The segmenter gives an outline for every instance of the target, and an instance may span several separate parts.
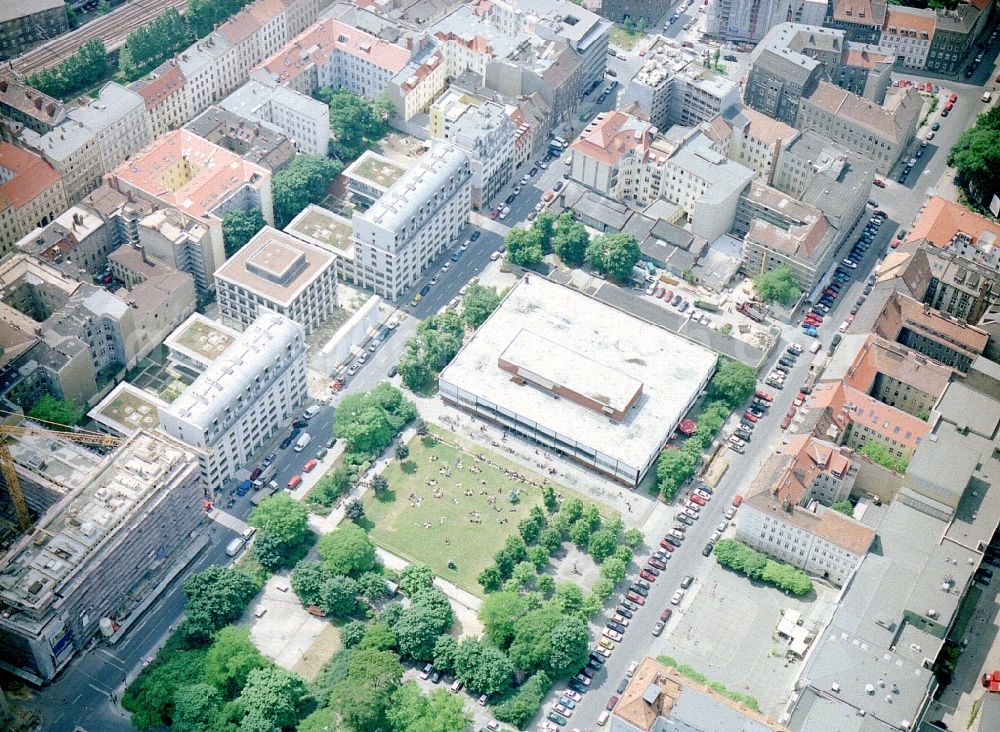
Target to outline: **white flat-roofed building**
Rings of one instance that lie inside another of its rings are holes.
[[[716,354],[683,338],[613,308],[572,289],[529,275],[512,289],[505,299],[442,373],[439,380],[441,397],[448,403],[500,425],[629,486],[636,486],[651,468],[665,442],[711,378],[716,362]]]
[[[331,252],[266,226],[215,272],[217,296],[220,312],[226,322],[240,328],[250,325],[265,308],[281,314],[297,322],[309,333],[331,315],[336,306],[336,256]]]
[[[199,455],[203,477],[210,490],[214,491],[250,461],[255,453],[291,418],[307,397],[304,331],[300,325],[278,313],[264,312],[203,370],[196,380],[168,406],[157,408],[160,429],[190,445],[210,450]],[[182,331],[190,325],[189,320],[178,329]]]
[[[364,213],[355,214],[352,219],[355,255],[353,272],[347,275],[355,283],[372,289],[383,298],[395,301],[403,291],[417,280],[437,254],[451,245],[468,222],[471,204],[471,167],[468,155],[449,143],[437,141]]]
[[[54,457],[68,447],[97,457],[92,463],[74,461],[72,468],[81,478],[39,520],[33,532],[24,535],[0,560],[5,568],[0,578],[0,666],[38,685],[54,678],[99,631],[115,639],[125,632],[143,611],[147,601],[178,563],[204,519],[204,488],[193,449],[165,435],[140,429],[109,455],[102,457],[58,437],[45,436],[45,458],[29,468],[19,462],[17,469],[24,482],[66,479]]]
[[[84,106],[73,108],[67,113],[67,117],[83,125],[97,135],[104,171],[111,171],[138,150],[149,144],[153,140],[151,122],[142,96],[135,92],[114,82],[109,82],[102,87],[97,98]]]
[[[255,121],[272,125],[288,136],[300,152],[323,156],[327,155],[330,136],[329,109],[324,103],[284,86],[269,86],[252,78],[218,104],[221,108]]]

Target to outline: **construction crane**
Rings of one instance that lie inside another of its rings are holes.
[[[110,446],[117,446],[123,443],[124,439],[110,435],[82,430],[68,431],[29,426],[0,425],[0,469],[15,510],[21,530],[26,531],[31,528],[31,520],[24,494],[15,467],[13,458],[7,446],[7,437],[28,434],[56,437],[83,444]]]

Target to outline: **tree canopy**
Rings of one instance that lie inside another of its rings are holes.
[[[223,234],[226,257],[230,257],[237,252],[256,234],[267,225],[260,209],[252,208],[246,211],[236,210],[226,212],[223,217]]]
[[[467,638],[458,644],[455,660],[455,673],[473,693],[493,695],[498,694],[510,688],[514,672],[514,667],[507,655],[488,642],[473,638]]]
[[[634,236],[627,233],[615,232],[601,235],[592,239],[585,252],[585,259],[590,266],[602,272],[608,277],[616,280],[623,281],[629,278],[640,257],[640,251],[638,242]]]
[[[300,708],[306,689],[304,681],[294,673],[273,665],[267,667],[254,669],[249,674],[238,700],[238,706],[245,713],[239,727],[243,730],[259,730],[263,732],[294,727],[300,715]]]
[[[207,642],[218,629],[234,621],[243,613],[250,601],[260,589],[258,582],[241,570],[214,565],[188,579],[183,586],[187,599],[185,611],[186,617],[181,626],[181,633],[195,642]]]
[[[418,393],[426,393],[434,387],[437,375],[454,357],[461,347],[464,336],[464,326],[458,314],[451,310],[425,318],[417,327],[415,336],[407,341],[397,366],[405,386]]]
[[[800,596],[810,593],[813,588],[810,578],[802,571],[790,565],[778,562],[734,539],[721,539],[715,544],[714,553],[719,563],[728,568],[741,573],[753,579],[758,579],[772,584],[795,595]]]
[[[329,155],[346,164],[352,162],[386,135],[390,128],[388,122],[393,112],[393,106],[386,96],[374,102],[343,89],[335,91],[328,87],[321,87],[314,93],[315,97],[329,106],[329,117],[332,136],[329,145]]]
[[[590,237],[583,224],[576,220],[569,211],[564,211],[558,218],[553,239],[553,250],[565,264],[575,267],[583,264],[590,241]]]
[[[27,77],[26,82],[43,93],[61,99],[67,99],[95,85],[107,76],[108,72],[107,52],[103,40],[93,39],[82,44],[73,55],[54,67],[42,70]]]
[[[874,462],[898,473],[904,473],[909,463],[903,458],[898,458],[892,455],[886,446],[870,438],[859,450],[860,454],[867,456]]]
[[[472,328],[478,328],[500,304],[501,298],[495,287],[487,287],[479,284],[475,284],[470,286],[462,298],[463,309],[462,318],[465,324]]]
[[[308,524],[308,511],[303,505],[284,492],[263,499],[251,512],[247,522],[258,529],[260,533],[273,536],[283,547],[293,547],[311,541],[312,532]]]
[[[718,367],[710,383],[712,394],[724,400],[730,409],[734,408],[747,400],[754,393],[756,386],[756,376],[754,370],[745,363],[731,359],[720,357]]]
[[[666,501],[672,500],[681,484],[693,475],[697,462],[697,457],[688,451],[671,449],[665,449],[660,455],[657,461],[656,473],[657,477],[656,488]]]
[[[801,293],[801,289],[798,284],[791,268],[787,265],[781,265],[754,278],[754,287],[759,297],[766,302],[777,302],[785,306],[791,306],[797,301]]]
[[[317,544],[316,550],[323,562],[324,567],[332,574],[357,576],[375,567],[375,549],[364,530],[354,524],[347,523],[341,525],[333,531],[323,536]]]
[[[463,732],[468,729],[472,722],[472,717],[464,711],[463,700],[460,695],[451,694],[442,689],[436,689],[426,696],[414,682],[410,682],[398,688],[387,711],[387,717],[393,732]]]
[[[351,394],[344,398],[336,411],[334,425],[334,435],[346,440],[350,451],[373,457],[381,453],[417,414],[415,405],[403,396],[401,392],[387,382],[381,382],[368,392]]]
[[[162,14],[131,32],[119,52],[119,67],[126,81],[132,81],[141,77],[182,50],[191,42],[192,38],[184,19],[175,8],[168,8]],[[196,37],[207,36],[208,31]],[[189,7],[185,15],[191,11]]]
[[[508,232],[505,241],[507,261],[515,265],[527,267],[537,266],[541,261],[543,255],[542,236],[535,228],[527,229],[515,227]]]
[[[229,625],[223,628],[218,632],[205,658],[203,668],[203,677],[206,682],[219,691],[226,700],[235,699],[246,683],[251,670],[268,666],[272,663],[263,656],[250,639],[249,628]]]
[[[82,417],[82,413],[72,402],[57,398],[49,394],[44,394],[27,413],[30,418],[45,422],[44,427],[48,429],[61,430],[77,424]]]
[[[277,228],[283,228],[310,203],[318,203],[325,197],[328,184],[344,169],[342,164],[321,156],[299,153],[288,166],[274,175],[272,179],[272,193],[274,205],[274,217]]]
[[[971,195],[972,199],[984,206],[991,202],[993,194],[1000,194],[1000,184],[997,177],[997,172],[1000,168],[1000,108],[993,106],[986,112],[978,116],[974,125],[961,133],[949,152],[947,161],[949,165],[955,167],[958,173],[958,180]]]

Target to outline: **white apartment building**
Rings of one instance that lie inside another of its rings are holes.
[[[383,298],[395,301],[407,287],[414,283],[436,255],[453,243],[469,220],[471,204],[471,165],[467,155],[451,144],[437,141],[366,211],[353,216],[352,221],[355,257],[352,270],[348,275],[355,283],[372,289]]]
[[[466,93],[456,88],[450,88],[430,108],[428,130],[432,137],[450,142],[469,156],[472,172],[472,206],[476,211],[487,207],[511,177],[514,144],[516,131],[505,109],[504,105]]]
[[[781,151],[800,135],[796,129],[741,104],[737,107],[731,107],[704,125],[702,130],[721,145],[730,159],[753,170],[761,182],[770,183]]]
[[[705,35],[726,40],[757,42],[776,24],[788,21],[810,25],[822,26],[827,13],[827,0],[715,0],[707,5],[705,19]]]
[[[217,299],[223,321],[239,329],[249,326],[268,309],[297,322],[308,333],[328,319],[336,307],[336,255],[267,226],[215,271]]]
[[[741,509],[736,538],[748,545],[777,559],[841,586],[849,580],[866,554],[875,537],[874,530],[843,514],[828,507],[849,497],[857,472],[852,459],[852,451],[804,434],[791,437],[761,468]]]
[[[114,82],[109,82],[102,87],[97,98],[84,106],[71,109],[67,114],[68,118],[80,123],[96,135],[100,149],[104,171],[110,171],[152,140],[152,129],[143,98],[137,93]]]
[[[633,102],[647,114],[650,122],[659,129],[666,130],[672,125],[695,126],[711,119],[724,110],[738,105],[741,93],[737,84],[706,69],[696,55],[680,47],[676,43],[661,38],[655,42],[648,52],[644,64],[623,90],[619,106],[623,109]]]
[[[287,135],[300,152],[323,156],[327,154],[330,135],[329,108],[324,103],[284,86],[269,86],[263,82],[251,79],[227,97],[219,102],[219,106],[242,117],[271,124]]]
[[[150,122],[153,139],[168,131],[180,127],[192,117],[188,104],[188,98],[185,92],[185,79],[175,59],[170,59],[144,78],[132,82],[128,88],[139,94],[143,99]]]
[[[888,175],[913,138],[921,115],[923,104],[922,98],[914,89],[900,90],[887,97],[884,107],[825,81],[820,81],[810,93],[801,99],[796,125],[801,130],[812,130],[873,161],[879,173]]]
[[[214,281],[212,276],[221,261],[216,261],[216,254],[208,226],[172,207],[163,207],[149,214],[139,220],[137,228],[138,241],[149,254],[192,276],[199,299],[204,301],[214,290]]]
[[[187,444],[211,451],[199,453],[201,472],[210,492],[217,490],[251,460],[253,456],[295,413],[307,397],[304,331],[300,325],[277,313],[266,312],[228,344],[223,352],[203,361],[203,369],[193,383],[168,406],[158,408],[159,429]],[[175,332],[175,336],[190,329],[190,319]],[[196,351],[189,349],[188,358]]]
[[[936,28],[937,12],[932,8],[925,9],[894,5],[887,5],[885,18],[879,43],[880,50],[891,55],[899,66],[916,69],[923,69],[926,63]]]

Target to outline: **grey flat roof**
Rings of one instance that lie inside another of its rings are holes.
[[[985,437],[991,437],[996,434],[1000,418],[1000,403],[981,394],[959,382],[951,382],[937,406],[937,410],[947,419],[957,425],[964,426]]]
[[[856,710],[808,686],[802,692],[801,697],[794,710],[788,723],[789,727],[798,732],[829,732],[833,730],[837,732],[895,732],[896,728],[885,723],[870,715],[860,716]]]
[[[744,714],[737,708],[728,705],[692,687],[686,687],[673,706],[668,717],[673,726],[682,730],[691,729],[700,732],[764,732],[771,732],[773,727],[753,719]]]
[[[577,291],[530,275],[519,282],[440,376],[441,381],[519,415],[522,419],[569,437],[591,449],[613,457],[641,471],[682,417],[701,385],[714,369],[717,356],[701,346],[608,306]],[[524,330],[587,358],[575,361],[579,370],[599,366],[587,376],[588,382],[613,370],[642,385],[642,395],[621,422],[614,422],[598,412],[535,387],[514,383],[511,374],[498,368],[498,358]]]
[[[912,480],[918,484],[923,483],[947,492],[955,497],[954,506],[964,493],[981,457],[981,451],[969,444],[955,429],[946,427],[927,435],[911,458],[906,473],[908,483]]]

